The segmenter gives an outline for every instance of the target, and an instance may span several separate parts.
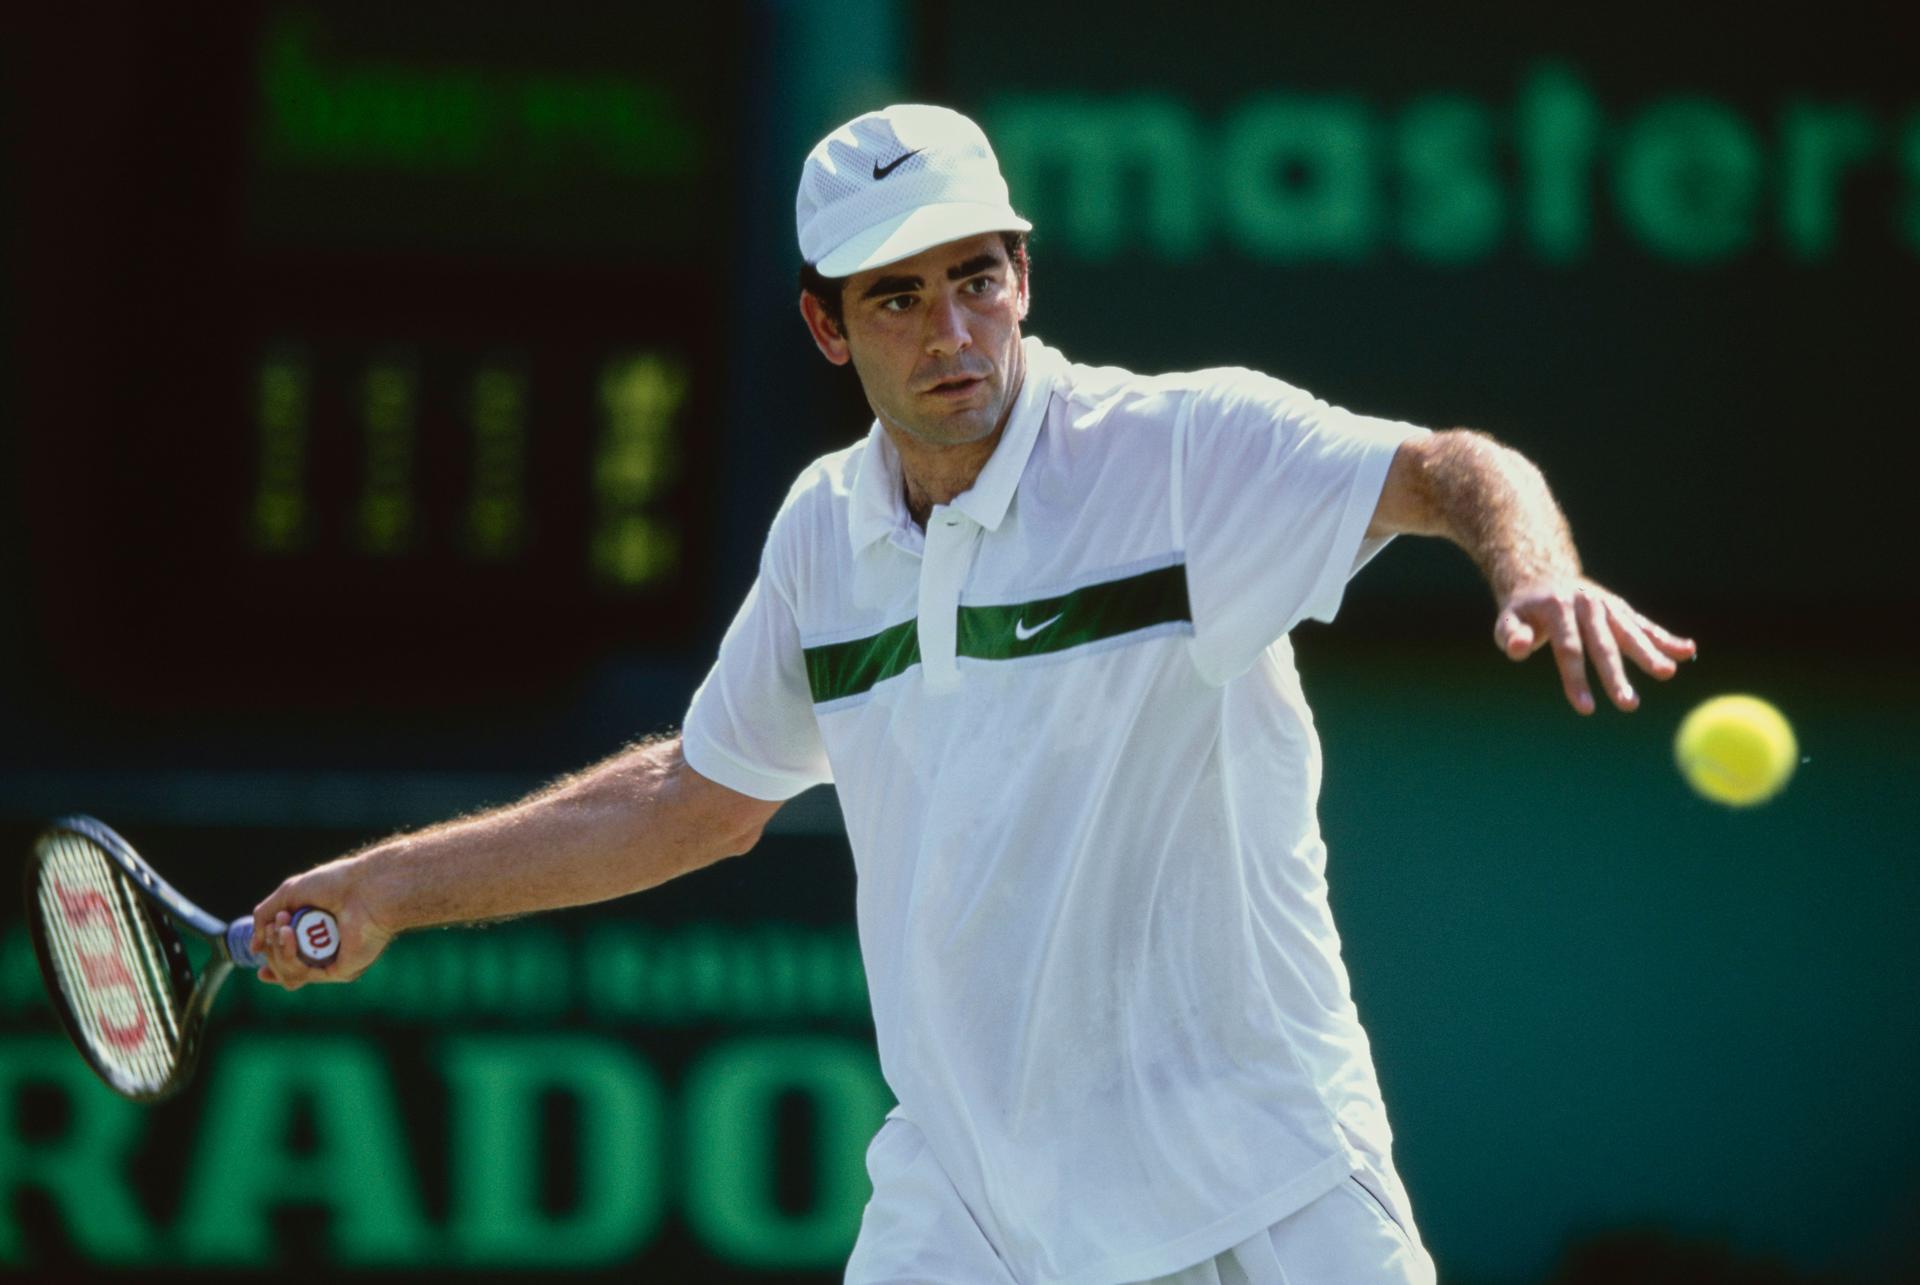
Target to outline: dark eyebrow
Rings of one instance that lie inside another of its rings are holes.
[[[922,278],[909,276],[891,276],[878,279],[861,295],[862,299],[873,299],[881,296],[915,292],[923,287]]]
[[[949,280],[958,280],[978,274],[1000,266],[1003,261],[998,255],[991,253],[984,253],[946,270],[946,275]]]
[[[862,300],[915,292],[923,288],[923,279],[915,276],[888,276],[876,280],[861,295]],[[996,254],[986,252],[947,269],[945,273],[947,279],[956,281],[997,268],[1005,261]]]

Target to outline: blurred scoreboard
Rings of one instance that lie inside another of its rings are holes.
[[[263,4],[209,13],[139,5],[40,24],[25,60],[21,278],[24,512],[40,647],[62,680],[122,703],[247,704],[277,696],[326,704],[345,692],[455,699],[481,683],[495,696],[569,675],[613,646],[671,657],[703,626],[718,414],[716,361],[731,192],[724,159],[736,131],[725,16],[582,7],[562,23],[528,23],[506,7]]]

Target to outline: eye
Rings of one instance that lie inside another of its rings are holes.
[[[902,294],[883,299],[879,306],[881,310],[896,313],[907,311],[915,301],[915,296]]]
[[[990,293],[998,283],[998,279],[993,276],[980,276],[967,281],[966,288],[976,295],[984,295]]]

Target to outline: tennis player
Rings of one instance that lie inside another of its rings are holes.
[[[676,738],[636,746],[517,805],[386,842],[288,881],[254,912],[279,985],[357,977],[398,932],[621,897],[749,849],[781,801],[828,780],[837,786],[858,873],[857,915],[883,1070],[898,1102],[867,1151],[873,1191],[846,1274],[850,1282],[1093,1284],[1432,1282],[1331,917],[1316,810],[1321,757],[1287,637],[1300,620],[1333,618],[1351,575],[1397,533],[1451,538],[1477,560],[1497,599],[1493,639],[1515,661],[1549,647],[1574,710],[1595,710],[1588,666],[1615,707],[1636,707],[1629,666],[1663,680],[1695,649],[1584,576],[1570,534],[1537,468],[1482,434],[1368,419],[1244,368],[1152,376],[1082,365],[1022,332],[1032,294],[1025,233],[987,139],[970,120],[942,108],[907,104],[861,116],[822,140],[805,161],[797,204],[804,322],[826,360],[854,368],[876,417],[864,440],[807,468],[774,521],[758,573]],[[336,967],[318,973],[293,956],[286,915],[303,903],[333,908],[344,938]]]

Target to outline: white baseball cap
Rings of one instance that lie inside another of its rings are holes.
[[[952,109],[907,103],[864,114],[829,134],[807,155],[795,207],[801,257],[825,277],[842,277],[907,258],[936,245],[990,231],[1028,231],[1033,226],[1012,210],[1007,186],[986,136],[973,121]]]

